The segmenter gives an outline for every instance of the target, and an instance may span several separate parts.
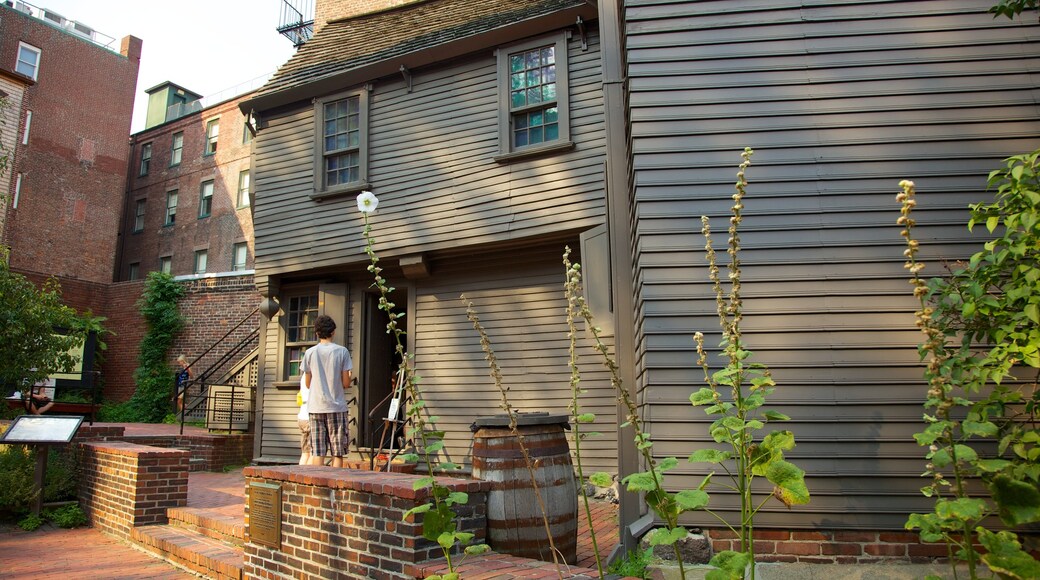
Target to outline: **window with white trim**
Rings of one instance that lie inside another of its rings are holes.
[[[212,119],[206,123],[206,143],[204,151],[204,155],[213,155],[217,150],[219,131],[219,119]]]
[[[201,219],[211,215],[214,189],[214,180],[209,180],[202,182],[200,186],[199,209],[198,217]]]
[[[241,271],[246,270],[246,268],[248,257],[248,245],[245,241],[239,243],[235,243],[232,248],[232,271]]]
[[[331,195],[352,193],[367,188],[368,168],[367,134],[368,130],[368,90],[360,90],[328,96],[315,101],[315,133],[320,141],[315,146],[315,197],[319,198]]]
[[[23,130],[22,140],[21,141],[22,145],[28,145],[31,124],[33,112],[27,109],[25,117],[25,122]]]
[[[36,80],[38,75],[42,51],[38,48],[19,41],[15,67],[15,71]]]
[[[141,146],[141,151],[139,171],[139,176],[144,176],[148,174],[150,169],[150,164],[152,156],[152,143],[146,143]]]
[[[172,274],[172,256],[164,256],[159,258],[159,272],[166,274]]]
[[[133,233],[139,233],[143,231],[145,226],[146,199],[138,199],[135,203],[135,209]]]
[[[177,132],[172,135],[171,156],[170,166],[178,165],[182,162],[183,144],[183,132]]]
[[[250,203],[249,189],[250,185],[250,170],[246,169],[241,171],[239,175],[238,190],[236,200],[236,208],[239,209],[249,207]]]
[[[572,147],[569,129],[569,85],[568,81],[567,32],[561,32],[550,36],[526,41],[500,48],[497,52],[500,108],[500,156],[516,156]]]
[[[207,270],[208,254],[208,250],[204,249],[194,251],[194,259],[193,274],[205,274]]]
[[[164,222],[164,226],[171,226],[175,224],[178,200],[178,190],[172,190],[167,192],[166,197],[166,202]]]

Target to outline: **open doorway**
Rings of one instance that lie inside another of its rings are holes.
[[[362,338],[364,345],[361,362],[362,366],[359,381],[359,418],[358,422],[359,434],[358,439],[360,447],[367,448],[379,447],[384,424],[393,396],[393,378],[400,364],[400,358],[396,352],[396,342],[392,334],[387,333],[386,325],[389,321],[387,313],[379,309],[379,294],[374,292],[365,292],[362,316]],[[393,299],[397,312],[406,314],[407,296],[403,289],[395,289]],[[404,324],[407,317],[398,320]]]

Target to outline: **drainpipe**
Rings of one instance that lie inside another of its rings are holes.
[[[617,361],[624,388],[628,389],[634,400],[638,400],[635,382],[635,292],[633,274],[632,225],[630,221],[630,164],[627,136],[626,85],[620,0],[600,0],[598,4],[601,41],[602,79],[606,137],[606,193],[607,223],[611,261],[611,283],[613,302]],[[615,549],[611,559],[637,548],[637,538],[648,524],[640,519],[642,509],[640,496],[619,486],[620,506],[619,512],[620,544]],[[639,470],[639,458],[632,436],[618,434],[618,473],[621,477]],[[618,403],[618,418],[627,416],[628,410]]]

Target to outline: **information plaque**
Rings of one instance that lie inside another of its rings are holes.
[[[83,420],[82,416],[21,415],[17,417],[5,433],[0,436],[0,443],[13,444],[67,444],[72,440]]]
[[[249,514],[248,534],[251,542],[267,546],[277,550],[281,550],[280,533],[281,511],[281,487],[277,484],[250,482],[248,506]]]

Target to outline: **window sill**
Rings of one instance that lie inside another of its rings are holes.
[[[576,146],[573,141],[563,141],[553,144],[527,148],[517,151],[500,155],[493,158],[496,163],[507,163],[512,161],[546,154],[550,154],[570,150]]]
[[[370,184],[366,182],[362,182],[357,184],[337,187],[336,189],[323,191],[316,191],[308,196],[312,200],[318,202],[333,198],[345,196],[359,193],[370,188]]]
[[[298,378],[297,380],[293,381],[275,381],[274,384],[275,388],[281,390],[296,389],[297,391],[300,387],[300,382]]]

